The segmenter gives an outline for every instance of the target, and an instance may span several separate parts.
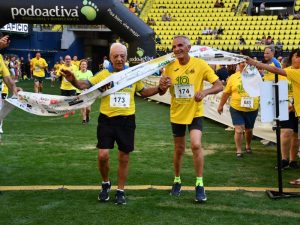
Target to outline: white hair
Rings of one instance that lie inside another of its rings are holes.
[[[124,53],[127,55],[127,47],[124,45],[120,43],[113,43],[110,48],[110,55],[113,51],[117,50],[121,50],[125,52]]]

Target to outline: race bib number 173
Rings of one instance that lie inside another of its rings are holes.
[[[118,92],[116,92],[110,95],[110,107],[115,107],[128,108],[130,105],[130,94],[128,93]]]

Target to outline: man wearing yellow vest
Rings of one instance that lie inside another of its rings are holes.
[[[111,184],[109,177],[109,149],[114,149],[114,143],[117,142],[119,151],[118,156],[119,163],[118,170],[118,178],[117,191],[115,197],[115,204],[126,204],[124,189],[128,173],[129,157],[129,153],[134,150],[134,136],[136,124],[135,123],[135,104],[134,95],[137,91],[141,96],[146,97],[162,92],[162,87],[145,87],[141,80],[128,86],[123,89],[102,98],[100,106],[100,114],[98,120],[97,136],[98,140],[97,148],[99,149],[98,160],[100,173],[102,177],[102,189],[97,197],[100,202],[107,202],[109,199],[109,195]],[[112,63],[108,68],[103,70],[88,80],[77,80],[74,75],[75,74],[67,70],[61,70],[62,74],[76,87],[79,89],[87,89],[108,77],[112,74],[128,68],[125,64],[127,57],[127,47],[119,43],[113,43],[110,49],[110,59]]]
[[[40,53],[38,51],[35,58],[31,59],[30,64],[30,69],[34,79],[34,91],[35,93],[39,93],[42,92],[43,88],[43,81],[45,77],[45,70],[47,70],[48,66],[44,58],[42,58]]]

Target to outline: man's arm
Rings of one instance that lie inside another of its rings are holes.
[[[75,87],[81,90],[87,89],[91,87],[91,85],[89,81],[87,80],[78,80],[76,79],[74,74],[73,72],[69,70],[61,69],[60,72],[60,74],[64,77]]]
[[[202,99],[208,95],[212,94],[216,94],[223,90],[223,86],[222,82],[219,79],[214,82],[212,87],[208,89],[201,91],[197,92],[194,97],[195,97],[195,101],[198,102],[202,100]]]
[[[5,77],[3,79],[4,82],[12,93],[16,95],[17,95],[17,92],[23,89],[20,89],[22,88],[16,87],[15,83],[11,77],[9,76]]]
[[[288,76],[287,75],[284,69],[279,68],[272,66],[271,66],[267,64],[260,63],[250,58],[247,58],[246,60],[247,64],[253,65],[254,66],[258,68],[259,69],[267,70],[268,71],[272,73],[284,76]]]

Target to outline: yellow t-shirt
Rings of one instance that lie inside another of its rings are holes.
[[[62,64],[57,63],[54,65],[54,71],[57,76],[60,69],[61,65]]]
[[[1,53],[0,56],[0,92],[1,94],[1,89],[4,94],[5,92],[4,93],[5,89],[3,88],[2,90],[2,80],[5,76],[6,77],[10,76],[10,73],[3,59]]]
[[[144,87],[144,83],[143,85],[142,81],[139,81],[135,83],[131,85],[130,85],[119,91],[110,95],[102,97],[101,100],[100,109],[100,113],[101,113],[109,117],[120,116],[126,116],[135,114],[135,105],[134,96],[135,92],[140,92]],[[97,84],[98,83],[111,75],[112,73],[105,69],[100,72],[93,77],[89,79],[89,82],[93,85]]]
[[[32,70],[33,75],[37,77],[45,77],[45,69],[48,65],[45,60],[44,58],[39,58],[38,60],[35,56],[35,58],[31,59],[30,63]]]
[[[275,74],[270,72],[266,70],[264,70],[264,78],[263,76],[264,81],[274,81],[275,79]],[[278,75],[278,80],[286,80],[288,79],[284,76]],[[272,62],[272,63],[268,65],[273,66],[275,67],[276,66],[274,62]]]
[[[8,88],[6,84],[4,83],[2,83],[2,93],[4,94],[8,94]]]
[[[78,70],[81,68],[79,68],[80,62],[79,60],[73,61],[75,60],[72,60],[72,64],[76,66],[77,66]]]
[[[294,101],[294,105],[297,117],[300,117],[300,69],[287,68],[283,69],[285,70],[287,74],[287,77],[290,81],[291,80],[293,92]]]
[[[239,71],[234,74],[231,75],[228,79],[226,86],[223,93],[227,93],[231,95],[230,104],[231,107],[239,111],[248,112],[257,110],[259,106],[259,97],[254,97],[250,99],[248,93],[244,90],[242,82],[241,72]],[[253,101],[253,107],[247,107],[243,106],[242,99],[244,100]]]
[[[76,90],[76,88],[69,82],[63,77],[61,83],[60,89],[63,90]],[[69,70],[73,72],[75,76],[76,71],[78,70],[76,66],[72,64],[70,65],[72,66],[68,66],[64,65],[60,66],[59,70],[57,74],[58,77],[61,76],[60,71],[62,69]]]
[[[169,76],[171,79],[172,84],[170,88],[171,99],[170,116],[170,120],[172,123],[183,124],[191,124],[192,120],[196,117],[200,117],[204,115],[203,108],[203,101],[197,102],[194,99],[194,94],[199,91],[203,90],[203,81],[207,81],[213,83],[218,80],[218,76],[214,72],[212,69],[204,60],[192,57],[191,57],[189,62],[185,65],[179,65],[178,59],[165,67],[164,75]]]

